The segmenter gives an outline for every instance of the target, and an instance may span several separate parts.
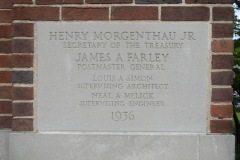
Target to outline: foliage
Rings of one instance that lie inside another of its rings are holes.
[[[236,100],[240,97],[238,97],[240,94],[240,20],[236,14],[234,17],[234,35],[238,38],[234,40],[234,51],[233,55],[234,57],[234,61],[233,74],[234,72],[233,81],[233,89],[235,93],[234,96],[234,105]],[[235,0],[235,10],[236,10],[240,9],[240,0]]]
[[[233,88],[236,94],[237,93],[239,96],[240,94],[240,38],[235,40],[234,41],[234,54],[233,52],[234,58],[234,66],[233,71],[234,73],[233,82],[234,80],[233,84]]]
[[[240,63],[240,20],[235,14],[234,21],[234,35],[238,38],[234,40],[234,54],[233,52],[234,57],[233,78],[233,86],[232,86],[234,91],[233,100],[233,114],[235,130],[236,142],[235,150],[236,160],[240,160],[240,125],[239,121],[240,109],[238,105],[239,104],[240,104]],[[235,5],[236,3],[235,10],[240,8],[240,0],[235,0]]]
[[[234,32],[235,36],[240,36],[240,18],[239,20],[236,14],[234,17]]]
[[[235,4],[239,7],[237,8],[240,8],[240,0],[235,0]]]

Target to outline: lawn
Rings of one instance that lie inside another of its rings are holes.
[[[240,120],[240,106],[239,108],[235,108],[236,113],[239,120]]]

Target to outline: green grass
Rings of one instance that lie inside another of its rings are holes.
[[[237,108],[236,110],[235,108],[237,116],[240,121],[240,108]]]
[[[240,112],[237,112],[237,116],[240,121]]]

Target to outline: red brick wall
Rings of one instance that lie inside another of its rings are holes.
[[[34,23],[37,21],[114,21],[122,20],[137,21],[162,21],[166,22],[171,21],[203,21],[208,23],[213,27],[211,32],[212,38],[211,47],[212,55],[211,88],[212,86],[211,103],[209,107],[209,128],[207,129],[209,133],[231,133],[232,119],[232,92],[231,83],[232,85],[233,45],[232,37],[233,33],[233,10],[231,6],[234,0],[175,0],[168,4],[163,4],[158,0],[5,0],[0,2],[0,128],[11,128],[15,131],[34,131],[34,80],[33,82],[34,74],[33,62],[34,56]]]
[[[12,5],[11,1],[1,1],[0,4],[0,128],[11,128],[12,124],[12,46],[11,48],[12,42]]]

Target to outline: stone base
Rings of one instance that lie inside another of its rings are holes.
[[[234,136],[230,135],[210,135],[188,134],[149,134],[108,134],[98,133],[94,134],[70,133],[57,133],[14,133],[10,134],[9,151],[9,160],[234,160]]]
[[[8,160],[8,156],[9,152],[8,154],[9,148],[8,150],[9,146],[9,135],[11,131],[7,130],[0,130],[0,160]]]

